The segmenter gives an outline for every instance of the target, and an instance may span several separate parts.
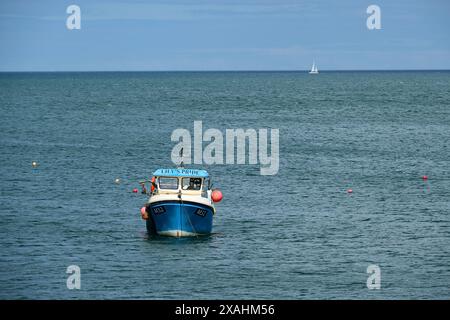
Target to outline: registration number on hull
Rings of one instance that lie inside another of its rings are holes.
[[[200,217],[205,217],[207,213],[207,210],[203,209],[200,209],[200,208],[196,210],[195,213],[197,215],[202,216]]]
[[[158,207],[153,207],[152,209],[154,214],[156,215],[165,213],[166,211],[164,207],[165,206],[160,206]]]

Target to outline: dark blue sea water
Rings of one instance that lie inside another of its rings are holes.
[[[40,73],[0,74],[0,187],[0,298],[51,299],[130,299],[337,299],[417,299],[450,298],[450,72],[324,72],[315,77],[301,72],[172,72],[168,73]],[[202,120],[204,129],[253,128],[278,128],[280,132],[280,169],[276,176],[260,176],[259,165],[233,165],[191,166],[208,169],[225,198],[218,206],[214,224],[214,234],[208,237],[185,239],[149,237],[138,212],[147,197],[131,192],[140,179],[148,178],[159,167],[172,166],[170,154],[175,144],[169,139],[173,130],[184,127],[192,132],[194,120]],[[368,290],[366,268],[373,263],[381,268],[381,290]],[[81,267],[81,290],[68,290],[66,269],[70,264]]]

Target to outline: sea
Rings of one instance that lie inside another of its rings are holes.
[[[0,73],[0,299],[433,299],[450,299],[450,71],[398,71],[322,72],[317,76],[304,72],[243,72],[96,72]],[[185,129],[193,135],[195,121],[202,121],[203,130],[216,129],[225,134],[226,129],[279,129],[279,169],[274,175],[261,175],[261,164],[186,164],[187,168],[209,170],[215,188],[222,190],[223,200],[217,204],[212,235],[189,238],[171,238],[148,235],[139,211],[148,199],[145,194],[133,192],[141,180],[149,179],[157,168],[175,168],[171,155],[177,142],[170,139],[175,129]],[[72,265],[79,268],[79,289],[70,286]]]

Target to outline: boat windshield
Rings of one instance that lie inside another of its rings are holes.
[[[202,188],[203,193],[204,192],[206,192],[210,189],[211,185],[211,182],[209,177],[207,178],[205,178],[204,181]]]
[[[160,177],[159,180],[159,187],[160,189],[177,190],[178,188],[178,180],[177,178],[165,177]]]
[[[197,191],[200,190],[202,182],[202,179],[200,178],[183,178],[182,181],[182,189],[185,190],[193,190]]]

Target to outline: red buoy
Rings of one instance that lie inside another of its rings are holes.
[[[212,191],[211,198],[213,201],[214,202],[220,202],[222,200],[223,196],[221,191],[217,189],[216,189]]]
[[[428,180],[428,176],[427,175],[423,175],[422,178],[424,180]]]
[[[143,220],[147,220],[148,218],[148,213],[146,212],[146,208],[145,206],[140,209],[141,216]]]
[[[353,190],[352,189],[348,189],[347,192],[348,193],[353,193]]]
[[[138,193],[138,189],[136,188],[134,188],[133,191],[133,193]]]

